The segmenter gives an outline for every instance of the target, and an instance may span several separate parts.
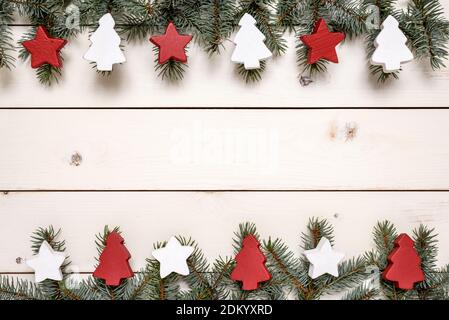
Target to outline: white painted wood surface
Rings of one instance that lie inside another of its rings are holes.
[[[0,194],[0,230],[5,241],[0,242],[0,273],[31,272],[24,264],[15,264],[16,257],[30,257],[29,235],[39,226],[53,225],[62,229],[76,271],[92,272],[96,254],[94,240],[105,224],[121,226],[129,249],[133,256],[131,263],[137,271],[151,252],[153,242],[166,239],[173,234],[190,235],[197,240],[210,259],[232,253],[232,237],[240,222],[251,221],[256,222],[262,237],[281,237],[299,254],[299,237],[309,217],[317,216],[329,219],[335,225],[337,248],[351,257],[372,247],[371,230],[378,220],[389,219],[398,225],[398,231],[409,232],[421,222],[438,229],[441,246],[439,264],[449,263],[449,110],[258,110],[267,107],[305,107],[406,108],[449,107],[449,67],[433,73],[423,62],[413,61],[405,66],[400,80],[381,88],[368,74],[363,39],[347,42],[338,48],[341,63],[329,65],[329,73],[307,88],[300,87],[297,75],[294,35],[286,35],[289,46],[286,56],[269,60],[262,82],[246,86],[235,73],[235,67],[230,61],[233,45],[230,41],[222,55],[211,59],[194,44],[189,51],[189,68],[182,84],[171,85],[161,81],[154,72],[152,44],[125,44],[126,64],[115,66],[113,75],[105,78],[98,75],[82,57],[89,46],[88,35],[84,35],[64,48],[64,76],[59,85],[47,89],[39,85],[28,63],[18,62],[13,72],[0,71],[0,107],[117,107],[121,110],[0,110],[0,190],[32,191]],[[125,110],[129,107],[146,107],[255,108],[251,110]],[[267,192],[179,192],[204,189],[229,190],[271,190]],[[17,40],[28,28],[16,26],[13,31]],[[90,190],[96,192],[44,192],[50,190]],[[447,17],[449,17],[449,0],[442,0]],[[422,190],[418,192],[385,192],[381,190]],[[171,190],[175,192],[137,192],[137,190]],[[134,190],[130,192],[103,192],[99,191]],[[286,190],[308,190],[308,192],[286,192]]]
[[[63,235],[67,242],[68,252],[73,263],[81,272],[92,272],[95,264],[96,249],[94,244],[95,234],[103,231],[104,225],[121,226],[126,245],[132,255],[131,266],[136,270],[142,267],[145,259],[151,255],[154,242],[166,240],[174,234],[194,237],[211,261],[219,255],[232,255],[232,238],[240,222],[251,221],[257,224],[260,235],[266,239],[270,236],[282,238],[299,255],[300,234],[305,228],[308,218],[314,216],[326,218],[334,225],[336,240],[335,250],[345,252],[346,257],[357,255],[373,247],[371,232],[378,219],[389,219],[397,225],[399,232],[410,232],[422,222],[440,232],[441,249],[439,255],[441,263],[449,261],[447,246],[449,242],[449,194],[445,192],[263,192],[114,192],[40,193],[34,192],[0,195],[0,212],[2,216],[2,236],[9,240],[0,242],[1,272],[25,272],[30,271],[24,264],[16,265],[16,257],[30,257],[29,235],[38,227],[52,224],[63,229]]]
[[[0,190],[268,190],[384,190],[449,189],[449,110],[422,110],[0,110],[0,127]],[[72,155],[78,153],[82,158],[80,166],[73,165]]]

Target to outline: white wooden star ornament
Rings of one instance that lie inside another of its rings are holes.
[[[174,237],[171,237],[165,247],[155,250],[152,253],[153,257],[160,262],[160,277],[165,278],[173,272],[182,275],[189,275],[189,269],[187,264],[187,260],[193,252],[194,248],[190,246],[182,246],[180,242]]]
[[[330,242],[327,238],[323,237],[319,242],[316,248],[314,249],[304,251],[304,254],[310,263],[309,271],[309,275],[313,280],[324,274],[329,274],[335,277],[339,277],[338,266],[339,262],[344,258],[344,254],[333,250]]]
[[[64,278],[60,269],[66,257],[64,253],[54,251],[48,242],[44,241],[41,245],[39,249],[39,253],[32,258],[25,261],[26,264],[35,271],[35,281],[39,283],[47,279],[60,281]]]

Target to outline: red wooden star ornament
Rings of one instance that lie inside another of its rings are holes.
[[[315,64],[318,60],[323,59],[336,63],[338,63],[338,58],[335,47],[342,41],[343,41],[345,37],[344,33],[338,32],[329,32],[325,19],[319,19],[316,24],[313,33],[310,35],[304,35],[299,38],[309,49],[308,56],[308,64]]]
[[[414,246],[414,241],[406,234],[400,234],[395,241],[395,247],[388,257],[388,261],[389,263],[382,275],[384,279],[394,282],[396,287],[405,290],[409,290],[413,289],[415,283],[424,281],[425,277],[421,267],[421,260]]]
[[[254,235],[247,235],[243,241],[243,246],[240,252],[236,256],[236,266],[231,275],[231,279],[235,281],[240,281],[243,283],[242,290],[255,290],[259,287],[259,283],[270,280],[271,276],[265,265],[266,259],[259,247],[260,247],[260,244]]]
[[[51,38],[43,26],[38,26],[36,34],[33,40],[24,41],[22,44],[31,55],[31,64],[32,68],[38,68],[45,64],[49,64],[57,68],[62,68],[62,62],[60,56],[60,50],[66,45],[67,41],[63,39],[57,38]]]
[[[128,260],[132,257],[124,245],[124,239],[116,232],[111,232],[106,239],[106,245],[99,259],[100,263],[92,275],[97,278],[104,279],[107,285],[114,286],[118,286],[121,280],[127,278],[131,278],[134,274],[130,266]]]
[[[187,57],[185,52],[185,48],[192,39],[192,35],[180,35],[176,29],[175,25],[171,21],[167,27],[164,35],[156,36],[151,37],[150,40],[152,43],[159,47],[159,56],[158,60],[159,64],[163,64],[169,60],[174,60],[179,61],[185,63],[187,62]]]

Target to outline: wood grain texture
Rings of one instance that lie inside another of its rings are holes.
[[[220,255],[232,255],[232,234],[241,222],[251,221],[257,224],[259,233],[265,240],[269,236],[282,238],[299,255],[300,233],[304,231],[308,219],[313,216],[327,218],[335,226],[336,248],[350,257],[362,253],[373,246],[371,235],[373,227],[379,219],[389,219],[397,225],[399,232],[410,232],[422,222],[440,232],[438,239],[441,243],[440,264],[449,263],[449,252],[446,248],[449,241],[449,194],[445,192],[416,193],[412,192],[382,193],[355,192],[347,193],[223,192],[213,193],[184,192],[172,193],[163,192],[137,193],[79,193],[12,193],[0,196],[0,213],[2,217],[1,237],[8,240],[0,242],[0,272],[31,272],[24,264],[16,265],[16,257],[29,257],[31,253],[29,236],[37,227],[51,224],[62,229],[64,237],[67,241],[68,253],[74,265],[82,272],[92,272],[95,264],[95,234],[101,232],[106,224],[112,227],[117,225],[121,227],[126,245],[132,256],[131,265],[135,271],[143,266],[145,258],[150,257],[153,243],[157,241],[167,240],[170,236],[179,234],[192,237],[197,241],[210,261]]]
[[[0,110],[0,190],[407,190],[449,190],[449,110],[184,110]]]
[[[126,64],[115,66],[113,74],[108,77],[98,75],[89,63],[82,58],[89,47],[88,35],[84,34],[67,45],[63,50],[64,60],[63,77],[58,85],[48,88],[41,86],[35,78],[35,72],[30,67],[30,62],[17,61],[17,66],[12,72],[0,70],[0,107],[60,106],[147,107],[202,107],[206,108],[241,107],[419,107],[448,107],[449,95],[449,68],[433,72],[426,61],[414,61],[404,66],[400,81],[394,81],[385,85],[378,85],[376,79],[369,74],[363,39],[349,40],[338,47],[339,64],[329,64],[329,72],[315,79],[314,83],[307,87],[301,87],[298,76],[301,70],[297,67],[295,48],[297,41],[293,34],[285,35],[288,45],[287,53],[281,57],[268,61],[261,83],[246,85],[237,74],[235,64],[230,61],[234,45],[228,41],[222,54],[211,58],[196,45],[191,44],[188,54],[189,67],[182,82],[178,84],[170,84],[161,80],[154,70],[154,55],[151,43],[145,41],[137,44],[125,44]],[[27,27],[14,27],[15,40],[18,40],[23,33],[27,31]]]

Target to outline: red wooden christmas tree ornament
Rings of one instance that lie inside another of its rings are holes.
[[[310,35],[304,35],[299,38],[309,49],[308,56],[308,64],[315,64],[318,60],[323,59],[336,63],[338,63],[338,58],[335,47],[342,41],[343,41],[345,37],[344,33],[338,32],[329,32],[325,19],[319,19],[316,24],[313,33]]]
[[[424,274],[421,268],[421,260],[417,252],[414,247],[414,241],[406,234],[400,234],[395,241],[395,247],[388,257],[389,264],[382,275],[384,279],[394,282],[396,287],[405,290],[409,290],[413,289],[415,283],[426,280]]]
[[[118,286],[121,280],[127,278],[131,278],[134,274],[130,266],[128,260],[132,257],[124,245],[124,239],[116,232],[111,232],[107,238],[105,247],[100,257],[100,263],[93,274],[94,277],[104,279],[107,285],[114,286]]]
[[[243,239],[243,248],[237,255],[235,259],[237,264],[231,275],[231,279],[235,281],[239,281],[243,282],[242,290],[254,290],[258,288],[258,284],[271,279],[271,276],[265,265],[266,259],[260,249],[260,244],[256,238],[252,235],[249,235]]]
[[[45,64],[49,64],[57,68],[62,68],[62,62],[60,56],[60,50],[66,45],[67,41],[63,39],[57,38],[51,38],[43,26],[38,26],[35,37],[33,40],[24,41],[22,44],[25,48],[31,55],[31,64],[32,68],[38,68]]]
[[[167,27],[164,35],[156,36],[151,37],[150,40],[152,43],[159,47],[159,54],[158,61],[160,65],[170,60],[174,60],[179,61],[185,63],[187,62],[187,57],[185,52],[185,48],[192,39],[192,35],[180,35],[174,26],[173,22],[170,22]]]

